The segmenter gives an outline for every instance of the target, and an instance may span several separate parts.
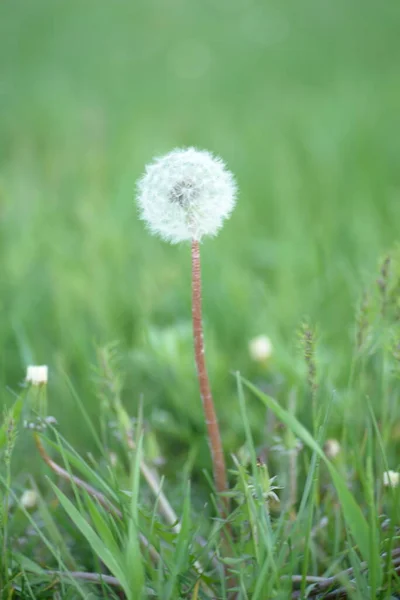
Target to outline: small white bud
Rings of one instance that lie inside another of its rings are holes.
[[[214,157],[211,153],[193,148],[176,149],[164,156],[156,159],[146,167],[145,173],[138,183],[138,202],[141,219],[145,221],[150,231],[161,236],[165,240],[175,244],[184,241],[199,241],[205,235],[216,235],[225,219],[229,217],[234,207],[237,188],[233,176],[220,158]]]
[[[329,439],[325,442],[324,447],[324,449],[325,453],[328,458],[332,459],[336,458],[339,454],[341,450],[341,447],[339,442],[335,439]]]
[[[111,451],[109,453],[109,458],[110,464],[112,467],[116,467],[118,462],[118,456],[115,452]]]
[[[38,495],[36,491],[31,489],[29,489],[24,491],[21,497],[20,502],[22,506],[26,509],[31,509],[35,507],[37,503],[38,499]]]
[[[250,340],[249,345],[249,352],[252,359],[257,362],[263,362],[269,359],[273,352],[273,347],[271,341],[268,337],[264,335],[260,335]]]
[[[47,384],[48,378],[48,366],[44,365],[40,366],[31,366],[33,365],[27,367],[26,382],[31,384],[34,386],[44,385]]]
[[[385,487],[396,487],[399,485],[400,475],[399,473],[392,470],[390,470],[383,473],[383,483]]]

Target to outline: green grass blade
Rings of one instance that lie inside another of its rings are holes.
[[[38,537],[57,562],[61,569],[67,572],[68,570],[66,566],[60,558],[59,551],[55,548],[51,542],[43,533],[42,528],[38,526],[38,525],[29,512],[21,503],[19,507],[23,513]],[[76,589],[83,598],[87,597],[86,593],[76,581],[72,581]],[[10,494],[15,502],[18,503],[19,499],[11,489]],[[6,483],[0,472],[0,481],[5,487]],[[23,556],[17,552],[13,552],[14,557]],[[29,565],[26,561],[26,570],[29,571]]]
[[[61,455],[66,469],[68,470],[70,465],[71,466],[78,470],[87,483],[94,485],[110,499],[117,504],[119,504],[119,498],[110,485],[93,469],[86,462],[71,446],[57,431],[56,434],[57,441],[55,442],[46,436],[41,435],[41,439],[48,445],[57,451]]]
[[[54,575],[49,575],[43,568],[31,559],[18,552],[14,552],[14,557],[24,574],[27,578],[27,573],[31,573],[37,576],[43,577],[43,580],[46,581],[54,579]],[[65,570],[65,572],[61,571],[60,576],[70,581],[70,583],[81,596],[84,599],[88,598],[88,589],[84,587],[80,584],[79,580],[70,576],[68,570]],[[37,599],[37,596],[32,596],[33,598]]]
[[[24,398],[24,394],[16,400],[13,405],[9,410],[9,416],[14,422],[16,425],[20,419],[23,406]],[[7,419],[1,426],[0,429],[0,450],[6,445],[7,441]]]
[[[190,531],[191,522],[190,515],[190,484],[188,484],[184,499],[183,512],[180,531],[177,537],[175,550],[173,556],[173,563],[171,566],[171,576],[166,586],[165,591],[163,596],[164,600],[170,600],[176,598],[178,594],[178,590],[176,588],[176,583],[179,575],[188,569],[189,565],[189,553]]]
[[[295,416],[283,408],[271,397],[262,392],[246,379],[242,378],[244,385],[269,408],[273,411],[280,420],[284,423],[312,450],[324,461],[329,471],[339,497],[348,528],[355,540],[364,559],[369,562],[370,558],[370,529],[360,508],[348,488],[346,483],[333,465],[330,463],[322,449],[305,427],[297,420]],[[379,551],[377,547],[376,551],[377,555]]]
[[[103,510],[89,495],[86,495],[86,504],[91,518],[96,531],[106,546],[112,553],[115,556],[120,556],[121,552],[116,541],[111,528],[102,514]],[[108,513],[108,517],[111,521],[112,516]]]
[[[131,487],[131,498],[128,529],[128,535],[125,550],[125,559],[124,563],[125,567],[126,579],[129,583],[129,589],[128,598],[131,600],[139,600],[143,596],[145,577],[139,539],[139,529],[138,522],[139,508],[138,504],[140,484],[140,464],[142,455],[143,441],[142,435],[140,434],[136,447],[132,464]]]
[[[54,546],[58,550],[66,565],[72,569],[76,569],[76,563],[61,532],[60,531],[55,520],[52,515],[48,504],[42,496],[35,482],[31,480],[32,487],[36,492],[38,496],[38,506],[39,512],[43,521],[43,526],[47,531],[49,538]]]
[[[25,571],[33,573],[37,575],[43,575],[45,571],[43,568],[31,559],[18,552],[14,552],[14,557],[20,567]]]
[[[65,371],[63,371],[62,374],[72,396],[76,403],[76,404],[80,411],[85,422],[87,427],[91,433],[92,437],[96,444],[101,455],[106,456],[104,448],[96,429],[79,395],[76,391],[71,380]]]
[[[129,596],[129,587],[119,560],[105,545],[104,543],[85,519],[61,490],[51,482],[50,483],[60,503],[73,522],[88,542],[94,552],[107,567],[114,576],[118,579],[126,594]]]

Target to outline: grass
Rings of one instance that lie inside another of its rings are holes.
[[[149,422],[145,429],[141,414],[133,422],[121,404],[114,367],[115,353],[105,349],[100,353],[109,378],[98,379],[99,388],[108,391],[108,401],[102,416],[114,421],[114,425],[103,430],[102,440],[93,428],[94,443],[99,445],[98,457],[82,458],[53,425],[32,432],[22,429],[22,437],[32,436],[54,482],[41,480],[42,493],[32,481],[37,501],[27,508],[19,499],[19,488],[6,477],[0,478],[6,493],[2,524],[3,540],[12,539],[12,546],[4,545],[3,591],[6,598],[11,592],[18,597],[48,597],[49,590],[63,597],[119,597],[120,590],[128,598],[263,598],[338,597],[339,592],[350,598],[392,598],[398,588],[398,487],[383,487],[383,474],[387,469],[395,445],[392,412],[398,392],[398,342],[390,338],[398,318],[399,256],[394,255],[386,284],[385,303],[377,285],[371,289],[368,328],[358,333],[363,337],[362,347],[355,347],[353,380],[342,393],[355,405],[363,401],[365,410],[352,425],[352,436],[345,436],[339,454],[330,460],[323,448],[333,411],[338,409],[338,400],[327,394],[325,380],[316,358],[315,338],[302,334],[308,341],[304,357],[314,380],[296,388],[299,399],[316,398],[317,413],[308,430],[292,412],[237,373],[237,407],[244,428],[245,442],[232,461],[230,498],[232,510],[227,520],[215,515],[215,507],[199,506],[200,489],[195,485],[197,498],[193,498],[188,481],[193,473],[188,458],[184,475],[177,481],[160,480],[145,443],[154,433]],[[10,464],[18,421],[24,417],[37,424],[31,409],[38,404],[38,388],[25,389],[22,416],[20,399],[7,415],[2,436],[6,467]],[[262,447],[255,447],[248,415],[250,399],[256,399],[267,408],[266,421],[276,423]],[[379,422],[370,400],[384,381],[390,410],[379,412]],[[169,496],[180,511],[176,517]],[[78,402],[77,411],[85,410]]]
[[[19,2],[0,4],[0,404],[5,408],[0,433],[2,507],[0,579],[4,598],[89,597],[151,596],[163,598],[228,598],[230,585],[241,599],[284,598],[316,594],[309,577],[322,577],[331,590],[356,580],[356,590],[346,592],[350,598],[394,598],[399,588],[390,552],[397,550],[398,488],[383,488],[383,471],[399,468],[398,349],[398,203],[399,8],[397,2],[338,2],[333,7],[317,1],[186,3],[176,2],[90,3]],[[192,144],[218,153],[237,177],[240,193],[237,209],[219,236],[202,245],[206,352],[226,455],[229,460],[233,511],[228,524],[218,517],[209,484],[210,461],[195,376],[190,319],[190,249],[167,245],[149,236],[137,218],[133,199],[136,181],[149,159],[176,146]],[[47,453],[64,469],[100,492],[123,516],[112,514],[89,492],[55,475],[39,456],[32,433],[21,424],[36,418],[35,389],[21,388],[27,364],[49,364],[48,409],[59,425],[39,433]],[[253,361],[248,351],[248,340],[261,333],[271,337],[274,353],[265,365]],[[340,441],[341,453],[327,463],[324,442],[331,437]],[[18,501],[26,488],[38,491],[36,506],[25,510]],[[69,573],[103,574],[106,565],[109,578],[95,583]],[[353,570],[330,583],[327,579],[348,568]],[[153,489],[143,473],[153,474]]]

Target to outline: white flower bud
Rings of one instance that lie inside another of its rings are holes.
[[[249,342],[249,352],[252,359],[257,362],[263,362],[269,359],[273,352],[273,348],[271,340],[265,335],[261,335],[254,338]]]
[[[47,384],[48,378],[48,366],[44,365],[40,366],[27,366],[26,383],[30,383],[34,386],[37,386]]]
[[[31,489],[29,489],[24,491],[21,497],[20,502],[22,506],[26,509],[30,509],[35,507],[37,503],[38,499],[38,495],[36,491]]]
[[[392,470],[390,470],[383,473],[383,483],[385,487],[396,487],[399,485],[400,475],[399,473]]]
[[[116,467],[118,462],[118,456],[115,452],[111,451],[110,453],[109,451],[109,458],[110,464],[112,467]]]
[[[325,453],[328,458],[332,459],[336,458],[339,454],[341,450],[341,447],[339,442],[335,439],[329,439],[325,442],[324,447],[324,449]]]
[[[185,241],[199,241],[205,235],[216,235],[224,220],[229,217],[234,207],[237,188],[233,176],[226,168],[222,160],[205,151],[200,151],[194,148],[177,149],[147,165],[145,173],[138,183],[138,202],[141,219],[145,221],[150,231],[161,236],[164,240],[174,243]]]

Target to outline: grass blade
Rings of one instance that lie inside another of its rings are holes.
[[[346,483],[334,466],[330,463],[322,449],[309,432],[294,416],[282,407],[271,397],[262,392],[250,382],[242,378],[244,385],[269,408],[274,412],[276,416],[292,430],[301,440],[323,460],[329,471],[339,497],[348,528],[355,540],[364,559],[369,562],[371,550],[370,545],[370,529],[360,508],[353,496],[349,491]],[[379,561],[379,551],[377,547],[375,551],[377,556],[375,560]]]
[[[142,454],[143,438],[140,434],[137,444],[132,466],[131,485],[131,498],[127,540],[125,550],[125,560],[126,578],[129,583],[129,592],[128,597],[132,600],[139,600],[143,595],[145,579],[139,540],[138,513],[139,514],[138,500],[140,485],[140,465]]]
[[[96,533],[86,520],[62,491],[50,481],[50,483],[60,503],[73,522],[88,542],[94,552],[107,567],[110,571],[119,581],[125,592],[129,596],[129,587],[123,570],[120,563],[119,557],[117,557],[107,548],[102,540]]]

